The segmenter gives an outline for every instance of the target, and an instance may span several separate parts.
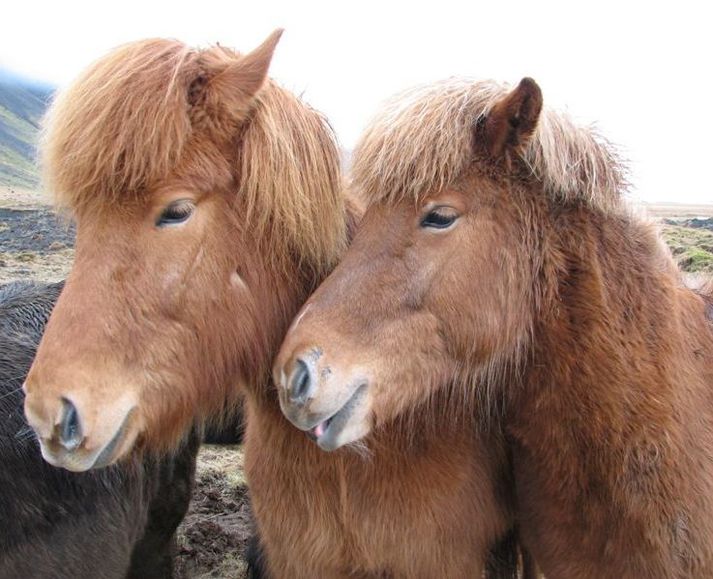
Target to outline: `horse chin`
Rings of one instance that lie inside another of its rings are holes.
[[[349,399],[339,409],[326,419],[320,421],[306,432],[313,439],[322,450],[333,451],[345,445],[358,441],[367,435],[371,431],[370,406],[367,385],[363,384],[357,388]]]
[[[75,449],[69,450],[56,443],[54,440],[40,439],[40,445],[41,453],[46,462],[53,466],[62,468],[74,472],[82,472],[106,467],[115,463],[128,454],[134,446],[139,434],[139,430],[136,426],[134,418],[135,409],[127,414],[119,427],[107,443],[97,448],[89,449],[82,445]]]

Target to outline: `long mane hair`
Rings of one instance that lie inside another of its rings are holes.
[[[136,201],[161,182],[189,164],[190,174],[214,182],[216,174],[237,176],[236,190],[258,239],[262,239],[276,261],[298,258],[319,272],[330,271],[345,246],[344,205],[339,167],[339,153],[334,134],[324,117],[272,81],[268,81],[239,121],[229,114],[221,100],[201,97],[204,86],[220,86],[221,76],[214,71],[240,60],[241,54],[220,46],[197,51],[175,40],[151,39],[122,46],[93,64],[70,88],[60,93],[46,117],[40,150],[45,188],[52,192],[58,205],[74,212],[100,210]]]
[[[474,159],[473,140],[474,128],[507,93],[511,87],[494,81],[478,81],[466,78],[452,78],[439,82],[416,87],[396,95],[387,102],[368,126],[355,150],[352,174],[355,186],[370,201],[393,201],[404,197],[418,199],[430,192],[440,190],[456,181],[470,166]],[[619,205],[621,193],[627,188],[626,167],[615,148],[591,127],[578,126],[566,114],[546,107],[541,114],[536,132],[526,148],[521,152],[522,158],[550,194],[562,200],[581,199],[592,205],[607,208]]]

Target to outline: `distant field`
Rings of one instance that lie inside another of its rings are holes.
[[[18,209],[35,208],[49,205],[51,201],[48,196],[36,190],[17,187],[12,187],[0,184],[0,208]]]
[[[713,200],[711,204],[688,204],[666,203],[658,203],[654,204],[644,203],[642,205],[650,216],[660,218],[679,218],[702,217],[713,217]]]
[[[36,146],[41,118],[44,114],[52,91],[51,87],[43,87],[16,79],[12,80],[0,74],[0,183],[12,187],[32,188],[37,186],[39,179],[36,163]]]
[[[649,217],[659,220],[662,224],[661,232],[664,239],[670,248],[681,269],[688,272],[697,273],[713,274],[713,205],[696,204],[657,203],[659,204],[642,204]]]

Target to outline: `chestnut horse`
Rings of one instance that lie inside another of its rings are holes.
[[[367,130],[353,156],[353,185],[368,205],[352,245],[338,267],[308,301],[285,340],[275,366],[285,414],[299,429],[309,430],[323,448],[332,449],[384,433],[392,420],[429,408],[447,433],[467,413],[479,416],[484,426],[504,423],[514,463],[517,514],[523,542],[548,579],[713,577],[713,328],[711,310],[713,287],[696,292],[687,288],[671,256],[652,226],[629,213],[622,198],[625,175],[612,147],[590,129],[577,126],[564,115],[542,108],[542,94],[534,81],[525,78],[512,92],[497,83],[455,79],[406,92],[389,103]],[[445,397],[453,415],[435,405]]]
[[[268,575],[278,578],[479,576],[489,548],[508,532],[512,524],[502,481],[508,474],[504,444],[459,428],[444,414],[438,436],[397,427],[380,438],[370,459],[351,452],[328,456],[292,428],[280,411],[277,393],[270,383],[271,362],[294,314],[331,269],[345,249],[358,210],[347,208],[341,186],[338,148],[325,119],[265,77],[279,34],[273,34],[262,46],[244,56],[221,47],[197,51],[177,42],[154,40],[130,44],[101,59],[57,99],[50,112],[42,152],[47,184],[78,221],[75,264],[50,320],[26,384],[26,417],[37,433],[47,461],[74,470],[85,470],[116,462],[136,448],[162,452],[177,445],[194,422],[221,410],[225,402],[245,393],[245,467]]]

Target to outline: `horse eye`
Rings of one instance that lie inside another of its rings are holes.
[[[452,210],[441,207],[432,210],[423,217],[420,224],[423,228],[444,229],[448,228],[457,221],[458,215]]]
[[[171,203],[166,207],[156,220],[156,226],[161,227],[181,224],[187,221],[191,216],[195,209],[195,204],[189,200],[179,200]]]

